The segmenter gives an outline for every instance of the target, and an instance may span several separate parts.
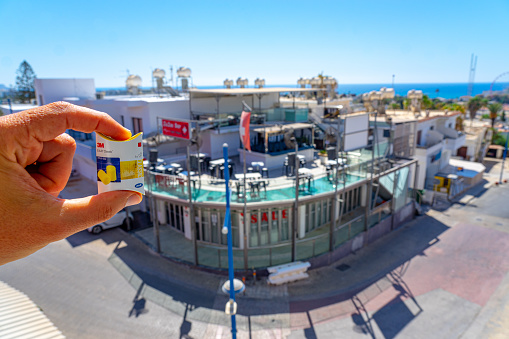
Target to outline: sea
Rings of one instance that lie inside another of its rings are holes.
[[[455,99],[468,94],[468,83],[400,83],[402,84],[394,83],[394,88],[396,95],[406,96],[408,91],[413,89],[420,90],[431,98]],[[354,94],[358,95],[385,87],[392,87],[392,84],[339,84],[337,90],[338,94]],[[474,83],[472,93],[474,96],[490,90],[492,83]],[[509,82],[498,82],[493,84],[492,91],[501,91],[509,88]],[[125,87],[120,87],[116,88],[97,88],[97,91],[120,91],[125,90]],[[222,86],[203,86],[195,85],[199,89],[214,89],[225,88]],[[299,87],[296,85],[268,85],[265,87]],[[141,89],[151,89],[143,87]]]

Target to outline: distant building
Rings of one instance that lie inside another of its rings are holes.
[[[373,113],[351,112],[350,97],[328,102],[323,98],[314,99],[317,90],[306,88],[238,88],[205,90],[191,89],[179,96],[157,95],[90,96],[90,85],[76,86],[81,89],[59,95],[55,89],[65,86],[57,81],[36,88],[42,104],[49,100],[63,100],[106,112],[134,133],[144,132],[145,157],[149,158],[149,149],[157,148],[160,161],[151,168],[147,160],[146,195],[142,208],[150,212],[153,223],[151,228],[137,230],[135,234],[163,255],[192,264],[215,268],[226,268],[226,237],[221,231],[225,218],[225,200],[224,173],[229,172],[231,179],[232,234],[235,266],[240,269],[262,268],[295,260],[310,260],[315,267],[328,264],[370,243],[412,218],[415,210],[413,196],[409,191],[416,184],[417,160],[410,158],[417,153],[415,133],[419,125],[418,119],[385,121],[381,118],[374,124]],[[71,132],[78,142],[74,166],[82,175],[96,182],[95,140],[93,135]],[[189,141],[161,135],[161,119],[190,122],[195,144],[190,147],[191,156],[187,156]],[[243,102],[251,107],[250,152],[243,151],[239,135],[239,117],[246,108]],[[329,158],[320,165],[315,147],[315,136],[320,137]],[[222,146],[225,142],[229,145],[229,164],[222,160]],[[432,143],[433,136],[423,129],[423,143]],[[249,178],[244,184],[243,173],[244,159]]]
[[[52,79],[36,78],[34,81],[35,94],[38,105],[43,105],[62,100],[66,101],[77,100],[94,100],[96,97],[94,79]]]
[[[2,100],[1,102],[0,100],[0,110],[2,114],[2,115],[6,115],[14,113],[16,113],[29,109],[33,108],[38,107],[38,105],[30,104],[24,104],[10,103],[6,100]]]

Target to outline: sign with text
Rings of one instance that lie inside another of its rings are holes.
[[[163,134],[168,136],[175,137],[188,140],[190,139],[190,133],[189,122],[176,121],[172,120],[162,119],[162,130]]]

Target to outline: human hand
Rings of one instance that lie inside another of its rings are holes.
[[[131,132],[124,128],[107,114],[64,102],[57,102],[0,118],[0,265],[28,256],[52,242],[63,239],[77,232],[110,218],[126,206],[137,204],[142,200],[141,194],[130,191],[113,191],[83,198],[66,200],[58,198],[58,194],[66,186],[72,167],[72,161],[76,145],[73,138],[64,133],[66,128],[89,133],[95,130],[118,140],[126,140],[131,136]]]

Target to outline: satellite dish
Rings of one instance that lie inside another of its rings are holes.
[[[332,127],[328,127],[326,132],[325,133],[325,137],[326,141],[330,144],[335,144],[337,139],[337,130]]]
[[[284,135],[284,142],[287,148],[295,148],[296,144],[296,140],[294,134],[294,130],[295,129],[291,128],[287,130]]]

